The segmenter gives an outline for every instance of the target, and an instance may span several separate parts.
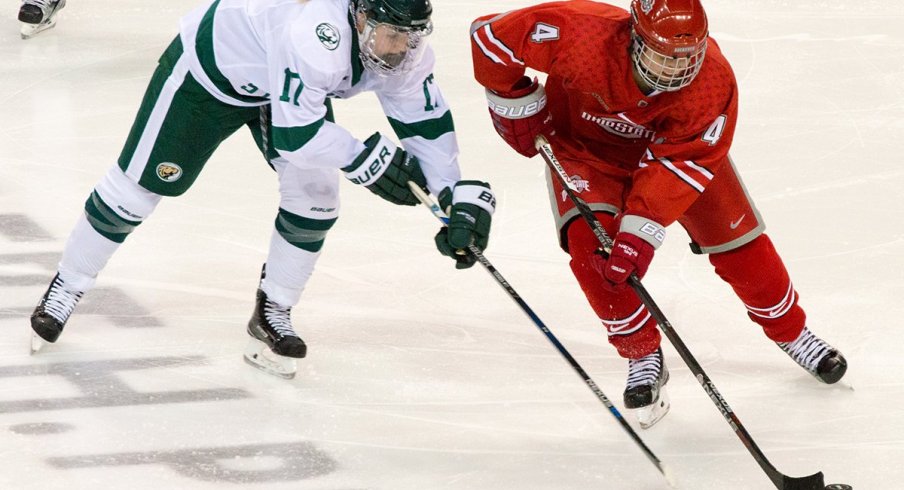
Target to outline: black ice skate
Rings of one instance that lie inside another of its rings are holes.
[[[306,357],[306,345],[303,341],[295,332],[291,323],[291,308],[282,306],[268,299],[266,294],[260,287],[257,291],[255,310],[246,330],[251,338],[244,354],[245,361],[258,368],[275,375],[289,379],[294,377],[296,370],[296,359]],[[262,282],[265,280],[262,272]]]
[[[646,429],[650,428],[665,416],[671,407],[665,387],[669,379],[669,372],[664,362],[661,347],[654,352],[642,358],[629,360],[629,370],[626,388],[624,392],[624,403],[626,408],[634,411],[641,428]]]
[[[43,31],[55,27],[57,14],[66,5],[66,0],[24,0],[20,8],[18,19],[22,24],[21,29],[21,35],[22,39],[27,39]]]
[[[827,384],[833,384],[837,382],[845,375],[847,368],[847,361],[840,352],[812,333],[805,327],[797,339],[789,343],[778,342],[777,345],[791,357],[797,363],[820,381]]]
[[[31,316],[31,326],[34,334],[32,338],[31,352],[34,353],[41,349],[46,343],[54,343],[59,337],[69,317],[82,296],[82,292],[72,291],[66,288],[58,273],[53,279],[47,290]]]

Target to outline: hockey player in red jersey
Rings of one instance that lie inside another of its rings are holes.
[[[547,3],[505,13],[479,17],[471,27],[471,43],[476,80],[485,87],[494,126],[502,138],[524,157],[536,156],[535,136],[545,134],[577,190],[615,241],[609,257],[598,254],[599,242],[554,178],[549,180],[561,245],[571,256],[571,267],[590,304],[608,331],[609,341],[630,364],[624,400],[628,409],[637,409],[642,426],[650,427],[669,409],[663,386],[669,380],[654,319],[625,282],[632,272],[642,278],[666,234],[666,227],[677,221],[690,235],[694,252],[708,255],[718,275],[732,286],[754,322],[793,359],[823,383],[835,383],[846,373],[846,358],[807,328],[805,313],[783,263],[765,232],[763,220],[747,193],[728,154],[737,121],[738,89],[731,67],[708,32],[707,18],[698,0],[633,0],[629,11],[602,3],[579,0]],[[545,85],[524,75],[527,67],[547,74]]]

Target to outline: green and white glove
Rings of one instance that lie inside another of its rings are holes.
[[[488,182],[464,180],[458,182],[453,189],[445,188],[439,195],[440,206],[448,212],[449,222],[447,226],[440,229],[435,238],[437,249],[444,255],[455,259],[457,269],[470,268],[476,261],[474,254],[466,253],[468,245],[472,244],[482,251],[487,248],[492,217],[497,202]]]
[[[421,203],[407,185],[407,181],[412,181],[427,192],[426,181],[418,160],[415,156],[409,154],[397,146],[390,140],[377,132],[371,136],[364,142],[365,150],[360,153],[350,165],[342,168],[349,180],[356,184],[362,185],[378,196],[394,204],[412,206]]]

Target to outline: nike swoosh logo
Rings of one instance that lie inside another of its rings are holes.
[[[591,94],[603,108],[607,111],[611,111],[610,107],[609,106],[598,93],[593,92]]]
[[[736,221],[730,223],[730,227],[732,230],[736,229],[745,218],[747,214],[744,214]]]

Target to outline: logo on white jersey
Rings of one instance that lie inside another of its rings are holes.
[[[569,180],[573,186],[573,190],[577,193],[581,193],[585,190],[589,192],[590,188],[589,180],[584,180],[581,176],[576,174],[569,177]],[[568,194],[564,189],[562,192],[562,201],[564,202],[568,200]]]
[[[594,123],[606,131],[620,137],[631,139],[651,138],[656,132],[642,126],[622,119],[597,116],[592,115],[584,111],[581,116],[583,119]]]
[[[315,31],[320,42],[329,50],[334,50],[338,47],[340,39],[340,35],[336,27],[328,23],[321,23],[316,27]]]
[[[163,162],[156,167],[156,173],[159,178],[165,182],[174,182],[180,179],[183,174],[181,167],[175,163]]]

